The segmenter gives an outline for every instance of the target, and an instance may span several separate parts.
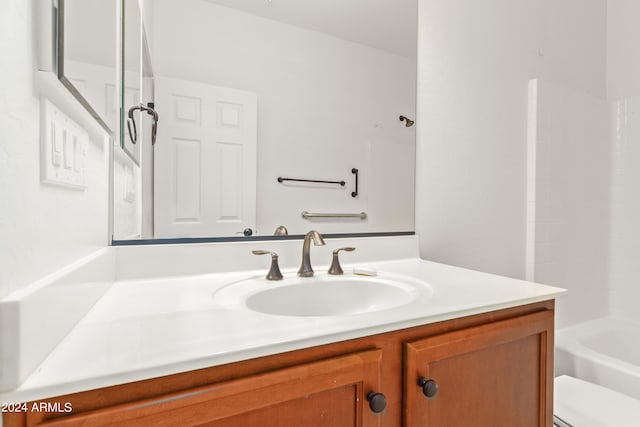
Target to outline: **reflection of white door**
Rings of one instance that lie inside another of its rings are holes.
[[[189,237],[232,236],[246,228],[256,229],[256,156],[257,134],[257,95],[253,93],[199,83],[166,78],[155,78],[156,108],[159,114],[158,133],[154,156],[154,219],[155,237]]]

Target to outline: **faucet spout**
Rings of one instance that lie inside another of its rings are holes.
[[[311,242],[313,239],[314,245],[319,246],[325,245],[324,239],[320,233],[314,230],[311,230],[305,235],[303,243],[302,259],[302,263],[297,273],[300,277],[310,277],[314,275],[310,260],[310,252]]]

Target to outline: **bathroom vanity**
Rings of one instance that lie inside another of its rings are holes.
[[[103,255],[113,258],[117,278],[87,313],[44,357],[42,361],[17,388],[1,393],[2,401],[18,401],[50,410],[3,414],[4,426],[128,425],[299,426],[438,426],[499,425],[552,426],[553,329],[554,299],[564,290],[416,259],[413,236],[389,239],[353,239],[349,242],[329,241],[328,248],[314,248],[315,259],[331,260],[329,249],[347,243],[358,248],[357,268],[375,272],[376,276],[355,276],[353,263],[344,263],[344,276],[327,276],[328,265],[317,263],[315,277],[297,278],[293,264],[299,260],[299,242],[279,242],[285,280],[266,281],[265,258],[249,256],[249,248],[269,249],[273,242],[237,244],[231,248],[218,245],[129,248],[108,248]],[[200,271],[212,255],[229,256],[228,271]],[[250,297],[274,293],[282,305],[251,306]],[[375,259],[382,246],[403,258],[393,260]],[[258,270],[236,270],[232,258],[251,266],[262,265]],[[143,260],[154,260],[154,277],[147,277],[150,270]],[[291,301],[287,301],[289,290],[305,289]],[[353,299],[339,288],[358,290]],[[185,263],[162,263],[166,259],[182,259]],[[299,312],[282,313],[297,303]],[[336,311],[306,313],[307,308]],[[50,409],[65,408],[65,403],[73,408],[68,412]]]
[[[54,398],[47,402],[73,402],[73,412],[69,414],[33,413],[5,418],[5,425],[108,425],[114,423],[125,425],[156,425],[275,426],[288,425],[311,426],[445,426],[494,425],[498,419],[503,425],[552,426],[553,320],[553,303],[549,301],[417,327],[199,370]],[[433,382],[420,385],[422,377]]]

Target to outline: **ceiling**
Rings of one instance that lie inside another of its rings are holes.
[[[213,3],[232,8],[270,19],[329,34],[336,37],[384,50],[407,57],[415,57],[417,41],[417,0],[205,0]]]

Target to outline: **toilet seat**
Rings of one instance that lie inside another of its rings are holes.
[[[554,421],[558,427],[635,427],[640,425],[640,401],[623,394],[592,383],[565,375],[554,378]]]

